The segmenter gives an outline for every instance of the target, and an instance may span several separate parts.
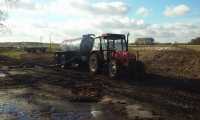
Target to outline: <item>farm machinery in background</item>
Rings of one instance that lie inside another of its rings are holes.
[[[107,33],[109,34],[103,34],[100,36],[95,36],[94,34],[90,34],[84,35],[80,38],[68,40],[63,41],[61,45],[61,51],[57,51],[55,54],[55,58],[56,62],[61,68],[65,68],[73,65],[86,66],[89,70],[90,73],[94,75],[95,74],[103,72],[108,74],[111,78],[114,78],[118,76],[123,72],[128,73],[131,78],[142,77],[144,74],[144,66],[142,62],[137,60],[137,55],[129,52],[128,48],[129,40],[128,41],[129,33],[128,35],[120,34],[111,34]]]

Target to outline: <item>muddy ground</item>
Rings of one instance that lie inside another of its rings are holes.
[[[131,80],[123,79],[123,77],[115,80],[111,80],[103,74],[94,76],[92,76],[84,69],[79,69],[72,68],[63,70],[53,66],[52,58],[47,55],[27,54],[22,56],[22,59],[17,61],[0,55],[1,60],[0,75],[0,118],[3,120],[200,120],[199,110],[200,112],[200,93],[198,80],[192,80],[184,78],[181,82],[177,78],[148,73],[143,81]]]
[[[154,50],[144,51],[139,51],[139,59],[141,59],[146,65],[146,69],[148,73],[150,73],[168,77],[171,76],[171,77],[175,77],[178,79],[182,79],[180,78],[186,79],[184,78],[191,79],[200,79],[200,52],[192,50],[184,49],[178,48],[180,49],[174,50],[170,50],[158,51]]]

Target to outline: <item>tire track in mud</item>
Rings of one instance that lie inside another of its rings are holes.
[[[193,93],[185,91],[180,90],[172,87],[168,88],[164,88],[156,87],[157,88],[151,87],[147,87],[142,85],[142,83],[138,83],[131,85],[126,82],[121,81],[117,80],[112,80],[102,75],[98,75],[95,77],[91,78],[87,78],[88,73],[86,71],[85,75],[86,74],[85,78],[91,80],[89,79],[94,79],[91,81],[92,83],[96,82],[96,85],[93,85],[99,87],[105,91],[105,93],[119,93],[122,95],[126,94],[128,95],[132,94],[135,95],[140,94],[138,95],[143,96],[145,101],[149,99],[145,99],[145,97],[147,97],[149,96],[153,98],[155,97],[155,98],[159,97],[162,99],[163,103],[170,104],[175,105],[173,106],[178,106],[184,109],[191,109],[192,111],[199,110],[200,110],[199,105],[200,107],[200,95],[198,94]],[[78,76],[77,79],[82,79],[81,76]],[[76,71],[75,73],[78,73],[78,75],[82,74]],[[61,72],[66,72],[65,70]],[[75,71],[73,70],[72,70],[73,72]],[[59,72],[58,75],[60,74]]]
[[[157,85],[157,86],[146,85],[145,81],[141,82],[133,82],[130,85],[127,81],[119,80],[112,80],[104,76],[105,75],[90,76],[89,73],[71,69],[65,70],[51,68],[45,67],[37,67],[35,68],[24,69],[32,72],[30,77],[32,81],[37,80],[34,82],[27,82],[27,84],[34,84],[31,86],[35,87],[40,84],[44,84],[56,86],[60,86],[61,92],[63,88],[64,89],[69,88],[76,91],[77,93],[73,92],[79,97],[82,91],[86,91],[86,93],[83,93],[83,96],[90,92],[96,91],[99,94],[97,100],[101,99],[103,96],[107,95],[116,96],[120,96],[128,99],[128,101],[137,102],[143,104],[151,109],[165,118],[170,119],[176,118],[177,120],[192,119],[199,119],[198,111],[200,111],[200,95],[197,93],[193,93],[184,89],[184,90],[177,88],[174,86],[162,86]],[[21,75],[22,77],[21,79],[25,79],[23,75]],[[75,102],[77,98],[71,100]],[[77,101],[81,102],[81,99]],[[18,75],[18,80],[20,77]],[[44,88],[41,89],[44,91]],[[14,77],[13,75],[13,79],[15,79]]]
[[[153,107],[154,107],[158,108],[157,112],[159,113],[159,109],[161,111],[165,110],[163,111],[165,112],[160,114],[169,114],[166,116],[176,117],[176,113],[178,117],[175,119],[181,119],[179,120],[188,119],[199,119],[200,117],[198,114],[198,113],[200,109],[200,98],[199,94],[195,94],[188,92],[183,91],[175,89],[157,88],[146,87],[138,85],[135,85],[125,89],[122,89],[116,91],[114,90],[111,91],[115,93],[115,94],[119,94],[128,98],[131,99],[138,101],[140,103],[149,104]],[[169,117],[168,117],[170,119],[174,119]]]

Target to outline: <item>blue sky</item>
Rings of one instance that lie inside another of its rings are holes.
[[[200,2],[199,0],[18,0],[16,3],[15,0],[9,0],[9,2],[4,2],[8,0],[0,0],[0,10],[6,12],[8,15],[5,20],[0,20],[0,42],[30,41],[37,42],[41,41],[44,42],[48,42],[50,37],[55,42],[60,42],[65,39],[71,39],[69,38],[79,37],[83,34],[89,33],[93,33],[98,35],[106,32],[119,33],[126,33],[130,32],[132,41],[139,37],[153,37],[158,42],[187,42],[191,39],[200,36],[200,10],[199,6]]]
[[[144,20],[149,22],[150,23],[157,23],[174,22],[181,20],[179,21],[193,21],[195,17],[196,18],[200,18],[200,9],[199,4],[200,6],[200,1],[198,0],[151,0],[153,1],[147,0],[127,0],[128,3],[131,4],[132,8],[132,12],[136,11],[139,7],[143,6],[151,10],[151,12],[149,16],[144,18]],[[183,15],[185,16],[171,17],[163,16],[163,12],[167,6],[175,6],[179,5],[182,4],[186,5],[190,8],[190,12],[187,13],[189,14]],[[137,18],[141,18],[141,16],[137,16],[137,15],[130,14],[130,16]]]

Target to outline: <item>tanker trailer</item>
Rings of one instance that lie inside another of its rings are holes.
[[[87,62],[88,57],[92,49],[94,42],[94,35],[92,34],[86,34],[88,35],[84,35],[80,38],[65,40],[60,44],[61,51],[56,52],[55,54],[55,58],[57,65],[58,65],[62,68],[64,68],[73,64],[79,64]]]

